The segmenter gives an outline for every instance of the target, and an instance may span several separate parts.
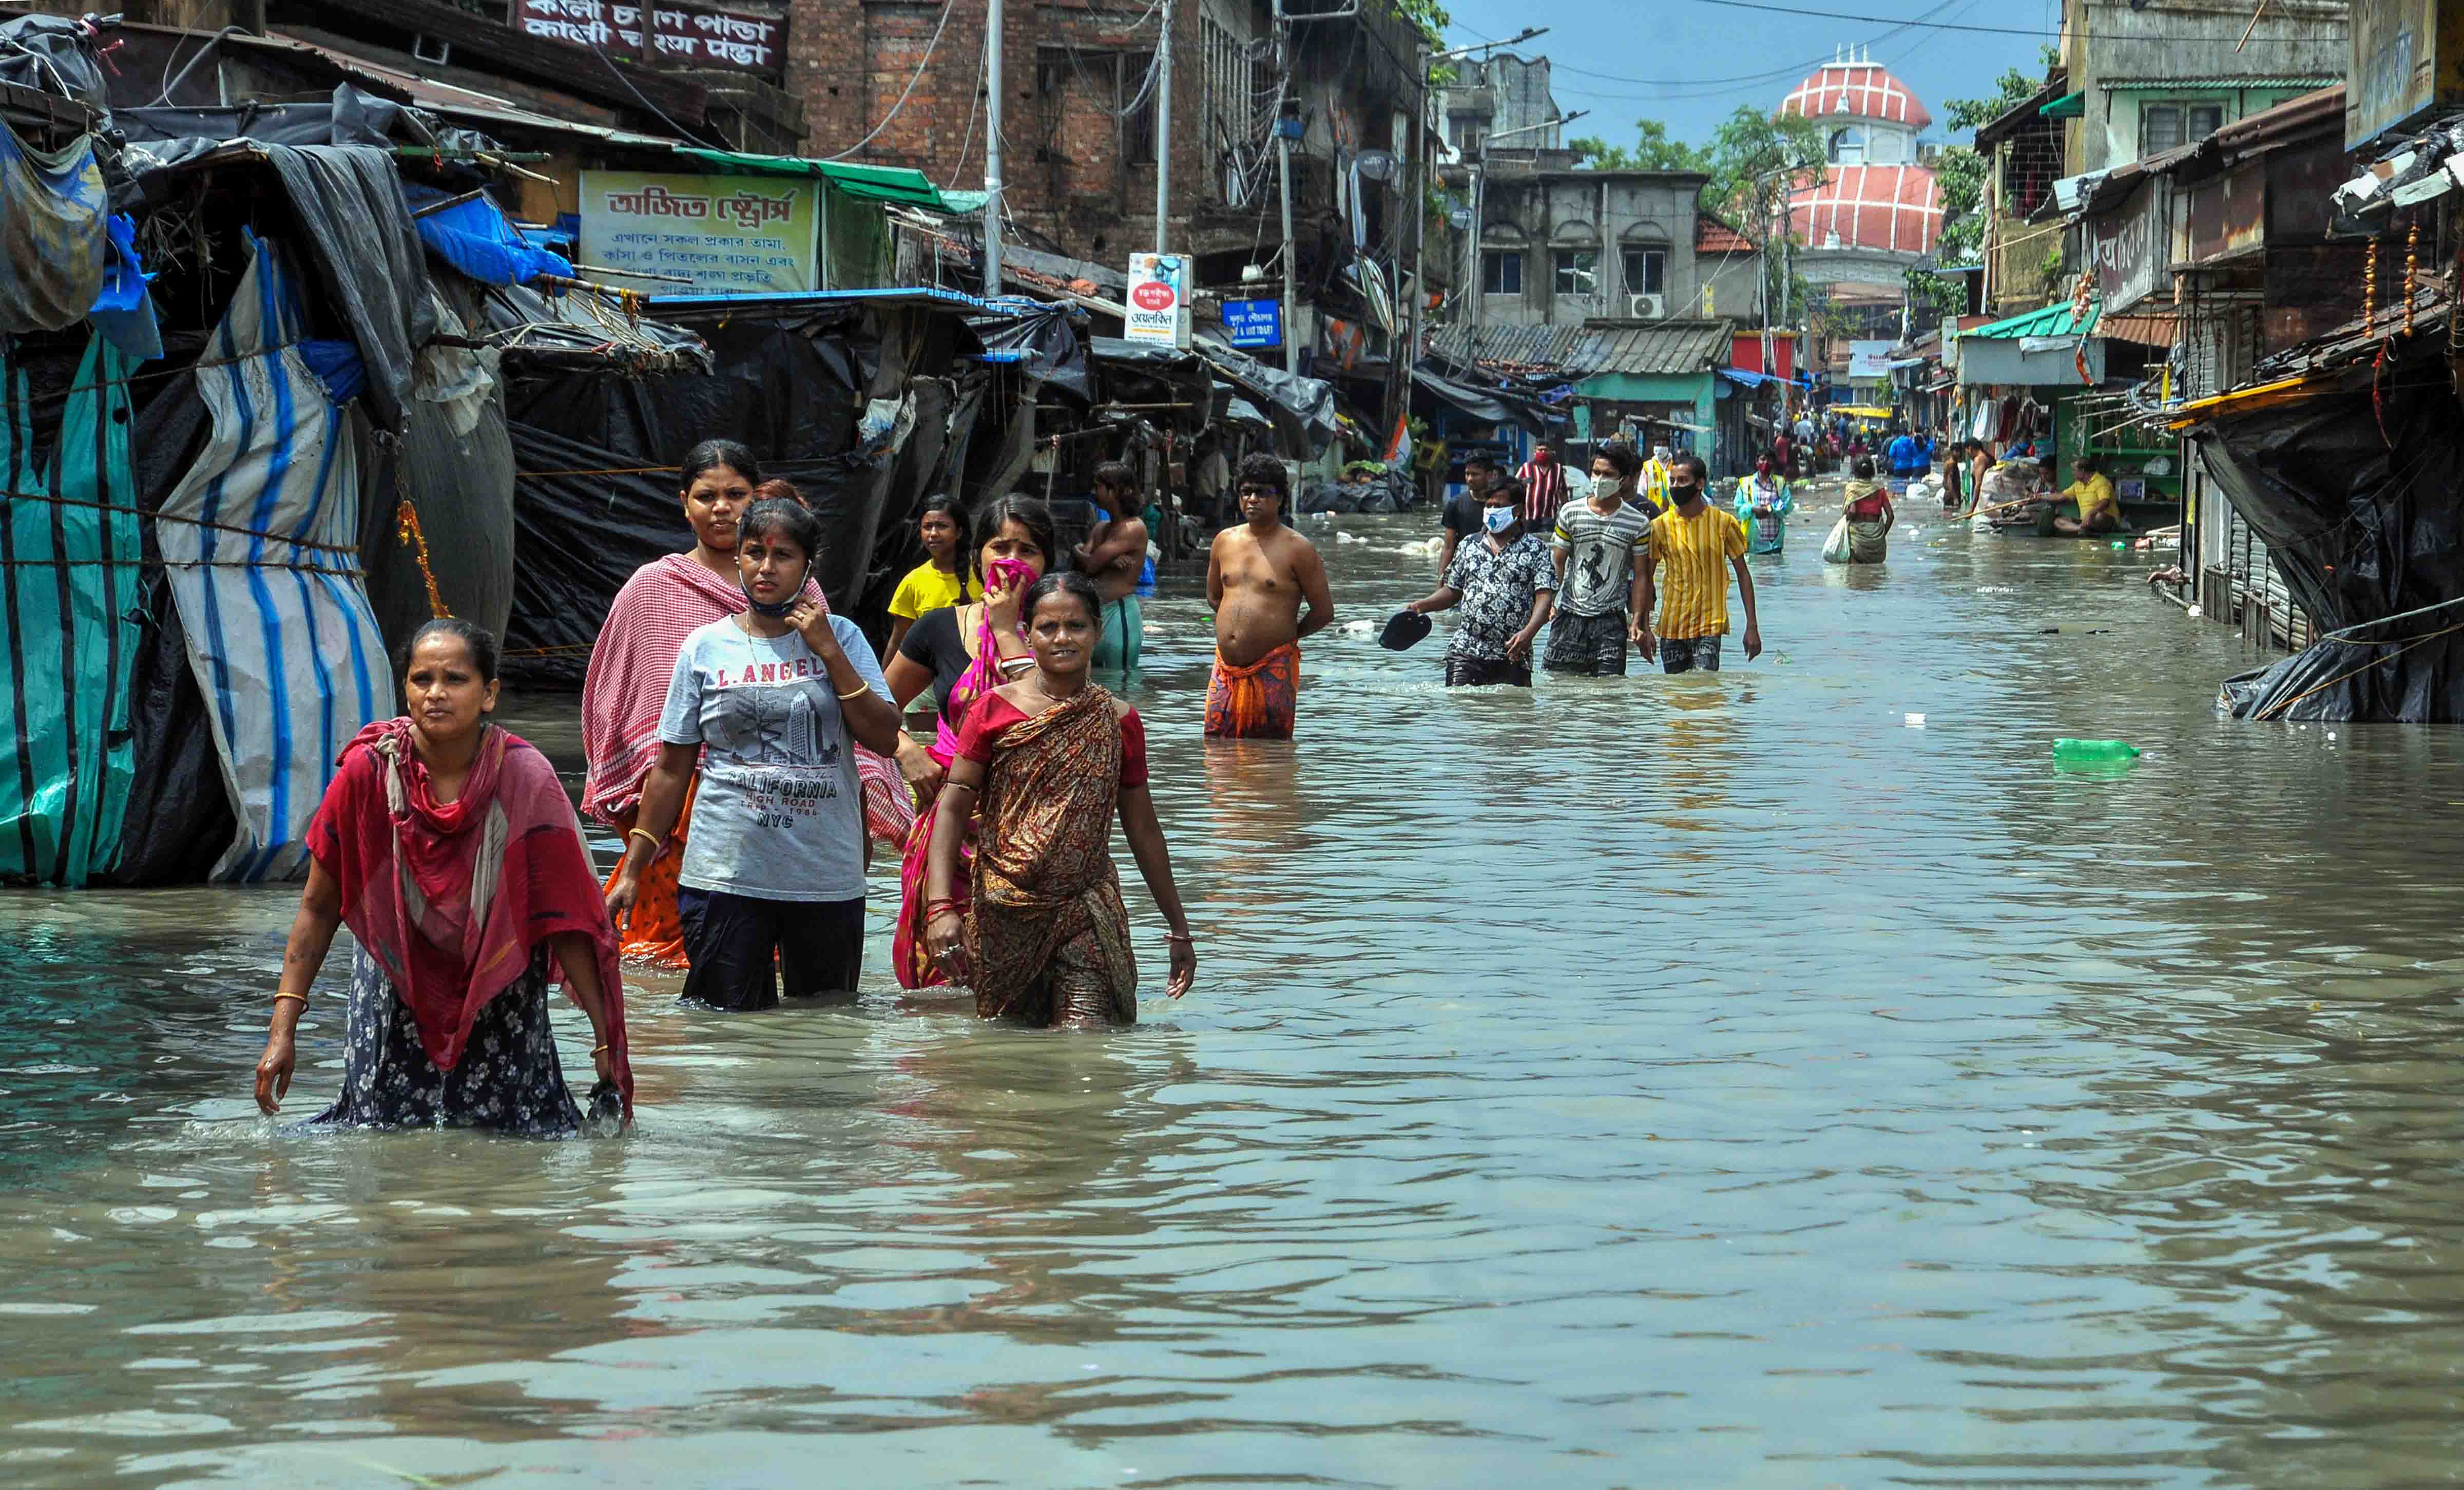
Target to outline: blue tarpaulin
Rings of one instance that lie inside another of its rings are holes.
[[[494,286],[527,284],[541,275],[572,276],[572,266],[563,256],[529,242],[485,195],[413,218],[425,246],[467,277]],[[449,196],[434,189],[407,183],[403,192],[414,213]]]

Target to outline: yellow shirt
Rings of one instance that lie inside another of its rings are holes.
[[[1727,634],[1729,627],[1726,599],[1728,586],[1727,565],[1747,553],[1746,530],[1732,514],[1706,503],[1703,511],[1689,519],[1673,509],[1652,521],[1648,563],[1659,574],[1656,580],[1661,597],[1656,631],[1661,639],[1686,640]]]
[[[911,570],[902,580],[894,592],[889,610],[892,616],[913,620],[931,611],[980,598],[983,592],[982,586],[971,576],[962,576],[943,571],[929,560]]]
[[[2099,513],[2118,508],[2118,500],[2113,482],[2100,472],[2084,483],[2074,483],[2061,494],[2078,501],[2080,522],[2086,522]]]

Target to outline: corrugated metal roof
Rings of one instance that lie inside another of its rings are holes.
[[[1959,333],[1962,338],[2009,340],[2093,333],[2101,310],[2101,301],[2091,300],[2084,327],[2074,323],[2071,302],[2065,301]]]
[[[2222,76],[2186,76],[2101,79],[2097,85],[2103,92],[2159,92],[2181,91],[2197,94],[2246,88],[2320,88],[2343,81],[2336,76],[2230,75]]]
[[[1448,327],[1435,337],[1435,350],[1450,360],[1520,371],[1546,372],[1577,379],[1598,373],[1676,374],[1704,371],[1726,362],[1732,348],[1734,322],[1724,320],[1520,327]]]

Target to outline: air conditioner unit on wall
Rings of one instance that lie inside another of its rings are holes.
[[[1628,297],[1628,318],[1651,320],[1664,319],[1667,315],[1666,298],[1661,295],[1634,294]]]

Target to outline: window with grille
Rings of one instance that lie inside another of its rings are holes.
[[[1223,187],[1223,200],[1237,206],[1246,200],[1259,155],[1260,121],[1271,99],[1261,95],[1259,72],[1249,46],[1212,13],[1200,14],[1204,93],[1204,135],[1207,157],[1215,180]]]
[[[2219,129],[2224,122],[2222,103],[2195,103],[2177,101],[2143,102],[2140,112],[2141,137],[2139,154],[2141,158],[2193,143]]]
[[[1523,293],[1524,255],[1521,251],[1489,251],[1483,254],[1483,290],[1484,294],[1519,296]]]
[[[1666,251],[1661,248],[1630,248],[1621,251],[1624,288],[1626,293],[1657,295],[1665,293]]]

